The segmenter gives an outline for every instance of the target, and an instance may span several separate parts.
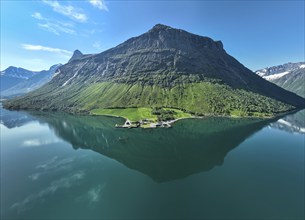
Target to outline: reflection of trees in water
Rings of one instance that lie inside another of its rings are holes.
[[[92,116],[75,116],[66,114],[52,113],[35,113],[35,117],[42,121],[47,122],[51,129],[53,129],[58,136],[72,144],[75,149],[80,148],[93,150],[99,153],[115,159],[128,167],[139,171],[149,176],[157,182],[162,182],[186,177],[193,174],[209,170],[218,165],[222,165],[226,154],[250,136],[268,124],[270,121],[255,119],[210,118],[182,120],[176,123],[172,129],[161,128],[157,129],[117,129],[113,126],[121,120],[116,118]]]

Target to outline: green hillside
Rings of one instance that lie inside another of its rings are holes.
[[[43,91],[39,90],[27,96],[17,99],[19,104],[18,108],[26,108],[26,106],[38,106],[38,109],[45,109],[71,111],[71,112],[78,111],[99,113],[96,109],[131,108],[139,108],[166,107],[180,109],[186,112],[197,115],[225,115],[248,116],[268,116],[293,109],[292,106],[288,105],[267,97],[247,91],[239,89],[233,89],[229,86],[207,82],[185,84],[175,86],[171,88],[165,88],[157,86],[143,86],[139,83],[133,84],[127,84],[107,82],[91,84],[85,87],[80,86],[76,87],[75,85],[60,88],[50,94],[46,86]],[[103,114],[111,114],[121,116],[125,114],[104,111]],[[44,100],[47,93],[50,100]],[[34,95],[35,100],[31,99]],[[9,102],[6,106],[9,107]]]

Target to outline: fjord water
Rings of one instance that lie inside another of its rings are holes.
[[[1,219],[13,218],[17,219],[30,218],[47,219],[108,218],[183,218],[260,219],[304,219],[304,135],[305,129],[304,110],[284,117],[272,120],[219,118],[190,119],[178,121],[172,129],[116,129],[113,125],[123,123],[123,119],[98,116],[75,116],[62,113],[22,112],[10,112],[1,108]]]

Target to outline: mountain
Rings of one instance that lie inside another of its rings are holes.
[[[75,50],[72,56],[68,62],[73,62],[71,61],[77,60],[83,57],[84,56],[79,50]]]
[[[210,38],[200,36],[159,24],[147,32],[137,37],[132,38],[113,48],[98,54],[85,55],[60,67],[59,72],[48,84],[22,97],[4,103],[5,108],[20,109],[61,110],[73,112],[78,111],[90,112],[95,109],[136,107],[164,107],[177,108],[195,114],[236,115],[271,115],[297,108],[304,107],[305,103],[304,99],[273,84],[263,79],[245,67],[225,51],[221,41],[215,41]]]
[[[292,72],[296,70],[304,69],[305,67],[305,62],[292,63],[290,62],[285,64],[271,67],[269,67],[255,71],[255,73],[264,78],[264,79],[271,80],[277,79]]]
[[[295,93],[300,96],[305,98],[305,88],[304,84],[305,80],[305,62],[300,62],[296,63],[289,63],[277,66],[271,67],[256,71],[256,73],[264,78],[277,85],[287,90]]]
[[[1,97],[6,97],[4,98],[11,97],[21,95],[27,93],[36,89],[40,87],[45,84],[51,80],[54,74],[61,65],[62,64],[58,64],[51,66],[49,70],[43,70],[38,72],[30,71],[29,71],[25,69],[13,67],[10,67],[4,71],[3,70],[5,78],[9,77],[12,78],[12,84],[10,84],[3,82],[4,86],[5,89],[1,90]],[[11,70],[18,70],[22,69],[24,71],[19,71],[17,76],[15,71],[9,71]],[[3,79],[1,77],[1,84]]]
[[[11,66],[9,67],[3,71],[1,71],[0,76],[1,87],[0,90],[1,92],[17,84],[34,76],[37,72],[31,71],[21,68]]]
[[[11,67],[9,67],[3,71],[1,71],[1,76],[7,76],[11,77],[24,79],[28,79],[34,76],[37,72],[24,69],[23,68],[10,66]]]

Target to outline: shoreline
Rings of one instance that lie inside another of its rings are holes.
[[[273,119],[280,118],[284,116],[292,114],[304,109],[305,109],[305,108],[296,108],[286,112],[282,112],[275,115],[269,116],[244,116],[226,115],[206,114],[203,116],[197,116],[193,115],[190,117],[186,117],[178,118],[162,122],[163,123],[171,125],[178,121],[182,120],[183,119],[201,119],[209,117],[225,118],[248,119],[255,119],[268,120]],[[99,116],[113,117],[117,118],[121,118],[127,121],[127,120],[130,121],[127,117],[109,114],[98,114],[87,111],[71,111],[59,110],[41,109],[21,109],[5,108],[2,103],[3,99],[0,102],[1,107],[9,111],[30,111],[51,112],[68,113],[66,114],[78,115]],[[147,120],[151,120],[150,124],[155,124],[160,123],[160,121],[153,121],[153,119],[149,119]],[[156,127],[140,126],[135,126],[136,129],[138,127],[143,128],[154,128]],[[146,119],[141,119],[144,120]],[[158,127],[160,126],[155,126]]]
[[[245,119],[255,119],[268,120],[280,118],[286,115],[289,115],[299,111],[303,109],[295,109],[288,112],[281,113],[270,117],[266,117],[248,116],[244,116],[246,117],[241,116],[237,116],[221,115],[215,115],[211,114],[203,116],[196,116],[186,117],[174,119],[167,121],[161,121],[161,123],[169,124],[170,126],[176,122],[185,119],[202,119],[210,117],[222,118],[226,118]],[[89,115],[96,116],[103,116],[110,117],[121,118],[131,122],[128,118],[121,116],[106,114],[94,114],[90,113]],[[134,127],[121,127],[124,128],[141,128],[145,129],[152,128],[165,127],[163,126],[158,126],[146,127],[140,126],[136,126]],[[150,125],[160,123],[160,121],[156,121],[158,122],[151,122]]]

